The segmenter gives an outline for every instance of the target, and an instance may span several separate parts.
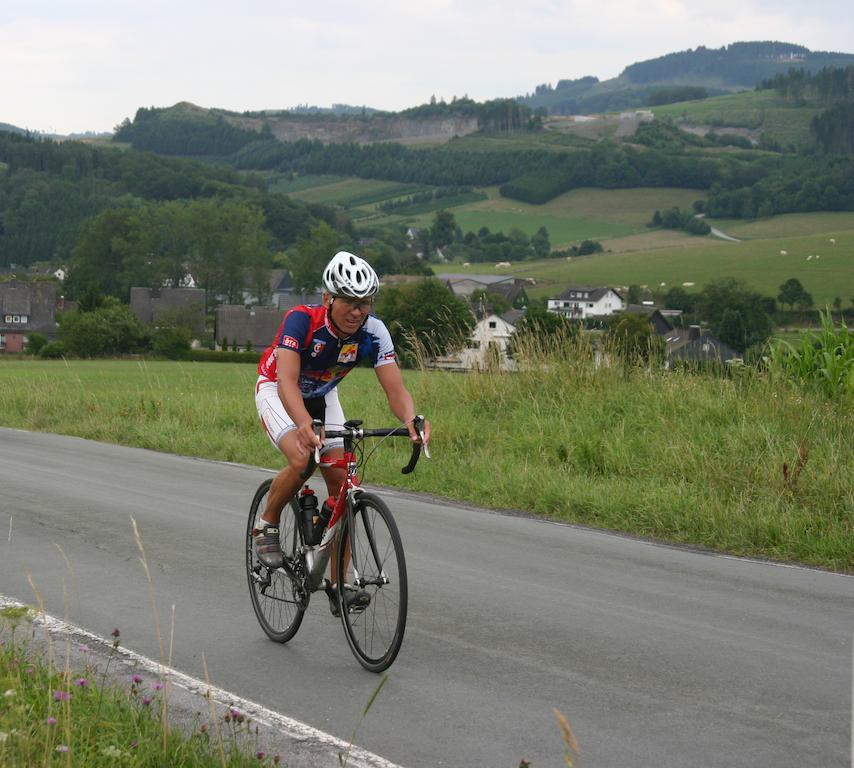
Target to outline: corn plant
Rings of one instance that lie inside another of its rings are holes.
[[[830,398],[836,398],[854,392],[854,347],[851,342],[853,336],[842,319],[838,329],[834,324],[830,310],[820,311],[822,327],[818,334],[811,332],[803,335],[797,345],[781,339],[771,345],[767,364],[772,375],[786,377],[805,384],[816,386]]]

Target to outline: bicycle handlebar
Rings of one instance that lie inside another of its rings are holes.
[[[409,437],[408,427],[402,425],[394,428],[362,429],[360,420],[346,422],[343,429],[337,430],[326,430],[325,434],[326,438],[338,438],[363,439],[367,437],[385,437],[402,436]],[[425,458],[430,458],[429,450],[424,440],[423,428],[425,419],[423,415],[416,415],[414,419],[415,428],[421,438],[422,442],[413,444],[410,459],[406,466],[400,471],[404,474],[408,474],[413,471],[420,457],[423,448]],[[320,420],[315,419],[312,424],[318,437],[323,424]],[[314,457],[314,464],[319,464],[320,460],[319,448],[315,448]],[[303,477],[307,477],[315,470],[311,463]]]

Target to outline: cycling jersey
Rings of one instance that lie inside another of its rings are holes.
[[[258,375],[270,381],[277,381],[276,356],[278,348],[290,349],[301,356],[301,363],[298,385],[304,399],[326,396],[362,359],[368,359],[375,368],[397,361],[390,335],[384,323],[373,315],[369,315],[366,321],[357,333],[344,339],[338,337],[329,321],[326,308],[320,305],[301,305],[291,309],[286,313],[272,344],[262,355],[258,367]]]

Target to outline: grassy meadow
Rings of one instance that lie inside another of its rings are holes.
[[[489,199],[452,208],[456,220],[464,232],[477,231],[484,225],[494,232],[502,231],[506,233],[515,228],[532,236],[542,225],[548,229],[553,248],[560,249],[587,239],[606,240],[649,231],[646,226],[656,209],[662,210],[674,207],[690,208],[694,201],[703,195],[699,191],[674,188],[607,190],[585,188],[568,192],[543,205],[534,205],[501,197],[496,187],[485,189]],[[433,216],[423,216],[414,218],[415,226],[429,226]]]
[[[812,118],[823,111],[825,107],[796,106],[784,100],[773,90],[763,91],[748,91],[700,100],[660,106],[650,108],[657,118],[669,118],[678,123],[697,124],[715,127],[720,133],[727,127],[736,127],[756,129],[784,145],[796,145],[811,138],[809,128]]]
[[[854,570],[854,461],[854,412],[851,401],[834,401],[747,369],[728,379],[686,374],[595,368],[585,346],[548,351],[537,369],[509,375],[405,371],[406,380],[418,406],[434,424],[433,460],[422,462],[412,477],[399,474],[408,454],[406,446],[390,441],[382,446],[362,473],[366,482],[397,486],[489,507],[516,509],[544,517],[738,554],[801,562],[844,571]],[[251,392],[255,376],[252,365],[143,361],[35,361],[21,358],[0,361],[0,424],[10,427],[75,435],[95,440],[275,468],[281,464],[258,424]],[[373,372],[358,368],[339,388],[346,413],[375,427],[392,423]]]
[[[463,232],[477,231],[484,226],[495,232],[518,229],[532,236],[542,225],[548,229],[553,249],[564,249],[585,239],[600,240],[607,252],[593,256],[520,263],[498,270],[491,264],[441,265],[437,271],[507,274],[535,279],[538,283],[527,291],[531,297],[553,296],[571,283],[647,286],[656,292],[689,282],[688,289],[698,290],[707,282],[722,277],[739,277],[764,295],[776,297],[781,283],[796,276],[812,295],[816,306],[830,305],[838,296],[846,307],[854,297],[854,212],[793,214],[758,220],[717,220],[710,222],[717,228],[743,241],[736,243],[669,230],[650,230],[646,226],[654,211],[677,207],[690,210],[692,203],[703,196],[702,190],[659,188],[608,190],[586,188],[573,190],[543,205],[532,205],[501,197],[496,186],[478,190],[487,198],[449,207]],[[280,183],[294,186],[295,195],[307,200],[350,206],[351,215],[370,218],[371,224],[429,226],[440,203],[431,203],[421,215],[386,214],[376,211],[376,203],[416,192],[414,185],[327,176],[307,176]]]

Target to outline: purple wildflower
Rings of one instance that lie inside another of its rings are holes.
[[[85,688],[88,684],[88,680],[84,678],[79,678],[74,681],[75,685],[81,688]]]
[[[47,719],[46,723],[50,725],[54,725],[58,722],[56,718],[51,716]]]
[[[26,666],[25,672],[30,675],[34,674],[35,670],[36,669],[32,666],[28,666],[27,668]]]
[[[143,683],[143,679],[140,675],[136,674],[135,673],[132,677],[132,682],[137,685]]]
[[[255,757],[259,760],[263,760],[266,754],[262,751],[257,751]]]
[[[142,702],[143,706],[148,706],[152,703],[152,698],[147,696],[142,698]]]
[[[61,745],[63,744],[56,746],[56,751],[59,752],[65,753],[69,752],[69,747],[66,745]]]
[[[111,631],[111,636],[115,638],[119,638],[120,636],[120,631],[118,628],[114,628],[112,632]]]
[[[163,684],[161,682],[158,682],[154,683],[153,688],[155,691],[159,691],[163,688]]]
[[[57,690],[53,692],[53,697],[55,701],[67,701],[71,699],[72,695],[70,692]]]

